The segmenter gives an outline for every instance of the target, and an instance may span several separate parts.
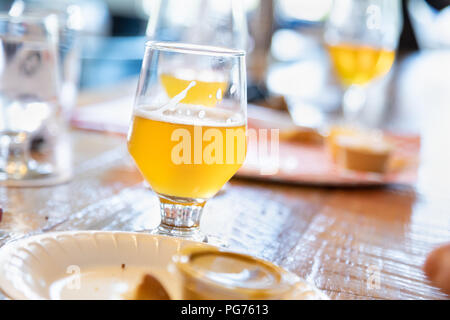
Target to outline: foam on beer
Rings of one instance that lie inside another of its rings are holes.
[[[183,104],[179,104],[174,107],[169,109],[164,108],[162,112],[160,111],[164,107],[155,109],[153,106],[139,106],[135,108],[134,115],[151,120],[179,124],[201,126],[228,127],[241,126],[246,124],[245,118],[241,113],[233,112],[229,110],[218,108],[206,107],[197,105]]]

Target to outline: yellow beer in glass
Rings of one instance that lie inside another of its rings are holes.
[[[365,85],[377,78],[386,74],[391,68],[395,59],[395,51],[392,50],[364,45],[342,44],[336,45],[329,45],[328,50],[337,75],[340,81],[346,86],[355,85]]]
[[[200,122],[189,121],[173,116],[152,117],[151,112],[146,113],[144,109],[138,109],[133,118],[132,127],[128,145],[130,153],[144,177],[151,185],[154,191],[161,195],[180,198],[199,199],[207,200],[215,195],[229,179],[233,176],[243,163],[245,157],[246,143],[246,126],[243,120],[227,124],[228,114],[192,106],[187,107],[180,107],[183,111],[193,113],[204,112],[208,119]],[[183,146],[183,142],[189,143],[185,150],[178,150]]]
[[[214,73],[208,73],[210,74],[194,76],[196,80],[196,85],[188,92],[186,97],[180,103],[193,104],[199,104],[205,106],[215,106],[222,98],[222,96],[227,87],[227,82],[223,80],[220,76],[215,77]],[[178,75],[167,73],[161,74],[161,81],[169,97],[173,98],[189,85],[190,81],[188,76],[193,73],[189,70],[187,70],[184,74],[182,72]]]
[[[326,47],[337,78],[343,86],[345,91],[343,96],[342,109],[345,121],[355,121],[367,102],[367,86],[375,80],[382,77],[388,73],[394,62],[399,39],[402,28],[402,12],[400,0],[349,0],[347,1],[334,1],[331,8],[325,27],[324,38]]]

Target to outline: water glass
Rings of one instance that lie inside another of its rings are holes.
[[[47,124],[60,113],[59,104],[59,96],[60,88],[57,47],[58,41],[58,21],[56,15],[38,16],[23,16],[13,17],[9,15],[0,15],[0,180],[12,180],[33,179],[52,174],[52,168],[47,164],[41,164],[30,157],[30,144],[33,136],[42,131]]]

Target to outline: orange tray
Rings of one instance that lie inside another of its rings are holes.
[[[385,174],[352,171],[341,168],[334,164],[324,144],[314,144],[280,141],[278,155],[272,159],[268,156],[266,158],[258,152],[258,146],[250,141],[248,147],[247,158],[242,168],[238,171],[237,176],[242,177],[300,184],[308,184],[330,186],[368,186],[394,184],[405,185],[412,185],[416,182],[419,161],[420,147],[420,135],[402,135],[390,133],[386,133],[386,138],[395,146],[390,168]],[[256,125],[249,118],[249,128],[259,129]],[[262,174],[264,167],[266,172]]]

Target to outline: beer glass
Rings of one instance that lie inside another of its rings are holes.
[[[128,149],[138,169],[160,199],[161,223],[156,233],[204,241],[205,237],[199,230],[200,220],[206,201],[214,196],[242,165],[246,152],[246,82],[245,51],[198,45],[151,41],[147,43],[135,101],[134,111],[128,134]]]
[[[401,4],[400,0],[340,0],[334,2],[325,29],[325,42],[338,79],[346,90],[343,99],[343,108],[344,120],[349,121],[355,120],[366,101],[366,88],[369,83],[387,73],[391,68],[395,59],[395,53],[402,27]]]
[[[27,16],[14,17],[7,15],[0,15],[0,180],[18,180],[39,178],[52,173],[49,164],[40,164],[30,157],[30,142],[33,135],[41,130],[50,119],[58,113],[59,99],[59,84],[57,50],[58,28],[57,17],[53,15],[31,17]]]
[[[211,45],[230,48],[246,50],[248,43],[248,32],[246,16],[244,8],[244,2],[240,0],[153,0],[144,4],[144,10],[149,14],[149,18],[146,32],[148,39],[156,41],[172,41],[202,45]]]

